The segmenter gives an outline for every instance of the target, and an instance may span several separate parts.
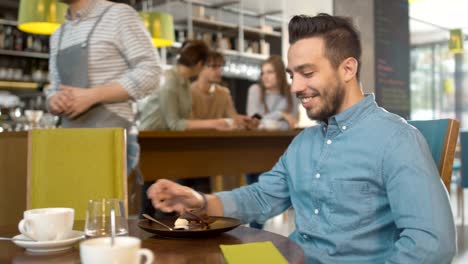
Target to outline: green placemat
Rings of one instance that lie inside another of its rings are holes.
[[[231,245],[219,245],[222,251],[225,259],[228,264],[259,264],[263,263],[274,264],[287,264],[288,262],[270,240],[265,242],[260,242],[243,244]]]

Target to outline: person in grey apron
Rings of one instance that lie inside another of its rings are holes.
[[[62,26],[59,38],[56,62],[61,84],[86,89],[89,85],[88,67],[89,49],[90,40],[97,26],[108,11],[114,5],[110,5],[103,11],[90,31],[85,41],[79,44],[71,46],[61,50],[60,49],[65,28]],[[85,112],[76,117],[71,119],[64,115],[62,117],[62,126],[66,128],[80,128],[111,127],[121,127],[126,129],[127,133],[127,173],[131,172],[138,164],[139,152],[139,146],[137,140],[137,134],[132,127],[132,123],[124,118],[108,110],[101,104],[96,104]]]

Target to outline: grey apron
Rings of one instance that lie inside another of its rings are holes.
[[[85,89],[89,88],[88,64],[89,48],[90,39],[95,29],[108,10],[113,6],[111,5],[103,11],[90,31],[86,39],[83,43],[71,46],[64,49],[60,50],[63,34],[65,27],[61,28],[58,45],[58,49],[56,61],[61,84],[72,86]],[[102,104],[98,104],[93,106],[85,112],[72,120],[62,115],[62,126],[68,128],[77,128],[84,127],[88,128],[97,127],[117,127],[130,128],[131,122],[107,109]]]
[[[58,45],[58,51],[56,61],[61,84],[72,86],[85,89],[89,88],[88,63],[89,49],[90,39],[95,29],[106,13],[112,6],[112,4],[103,11],[90,31],[86,39],[83,43],[71,46],[64,49],[60,50],[63,34],[65,27],[61,28]],[[108,110],[101,103],[93,106],[87,111],[72,120],[62,115],[62,126],[66,128],[76,128],[119,127],[126,128],[127,136],[127,173],[129,174],[131,170],[137,167],[139,159],[139,146],[136,133],[129,133],[132,123],[124,118]],[[140,173],[136,178],[140,181],[143,181]]]

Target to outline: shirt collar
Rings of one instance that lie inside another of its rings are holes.
[[[71,9],[69,8],[67,9],[65,17],[68,20],[72,20],[81,19],[85,17],[89,16],[96,7],[98,2],[104,1],[102,0],[89,0],[88,5],[81,9],[77,11],[74,17],[72,16]]]
[[[372,111],[377,107],[374,94],[367,94],[364,98],[354,105],[350,107],[344,111],[333,116],[329,118],[328,123],[330,125],[335,123],[342,132],[348,129],[354,125],[357,121],[364,118]],[[326,126],[325,122],[321,121],[321,126]]]

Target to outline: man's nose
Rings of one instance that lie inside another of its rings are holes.
[[[303,80],[299,77],[295,77],[297,78],[293,78],[290,89],[291,91],[291,92],[295,93],[303,91],[305,88],[305,84]]]

